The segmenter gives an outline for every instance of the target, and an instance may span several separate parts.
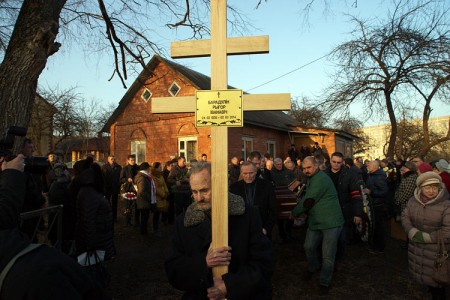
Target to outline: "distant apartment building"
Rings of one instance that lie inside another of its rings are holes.
[[[390,124],[381,124],[379,125],[369,126],[362,128],[363,132],[368,138],[368,145],[367,150],[359,155],[369,160],[380,158],[381,159],[385,157],[384,151],[387,150],[387,143],[390,136],[390,131],[391,127]],[[447,133],[449,126],[449,120],[450,116],[445,116],[441,117],[429,118],[429,126],[430,130],[438,134],[443,136]],[[411,121],[417,124],[417,126],[422,126],[422,119],[415,119]]]

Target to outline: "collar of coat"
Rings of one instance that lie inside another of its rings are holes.
[[[199,224],[210,218],[211,210],[205,211],[199,208],[197,202],[194,202],[187,208],[184,219],[184,227],[191,227]],[[228,193],[228,212],[229,216],[234,216],[243,215],[245,212],[245,201],[241,196],[230,193]]]

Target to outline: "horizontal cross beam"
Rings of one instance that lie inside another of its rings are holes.
[[[276,110],[286,111],[291,109],[291,99],[289,93],[283,93],[279,94],[243,94],[243,111],[253,111]],[[184,97],[156,97],[151,99],[152,103],[152,113],[178,113],[195,112],[196,104],[196,96],[186,96]]]
[[[251,37],[241,37],[227,38],[227,47],[226,51],[228,55],[262,54],[269,52],[269,36],[253,36]],[[171,57],[174,58],[201,57],[207,57],[211,55],[211,40],[194,40],[192,41],[179,41],[171,43]]]

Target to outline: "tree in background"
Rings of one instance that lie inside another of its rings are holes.
[[[370,117],[375,114],[379,116],[388,116],[390,121],[390,134],[386,156],[394,157],[395,147],[398,131],[398,108],[412,102],[419,102],[420,98],[417,93],[413,93],[413,87],[429,88],[423,94],[428,96],[429,101],[416,106],[418,112],[423,111],[423,115],[427,116],[431,107],[431,99],[442,101],[449,101],[443,98],[443,89],[449,85],[446,79],[449,74],[450,68],[449,52],[450,44],[450,35],[448,19],[450,19],[448,4],[444,1],[431,1],[414,1],[414,3],[399,0],[386,21],[380,24],[375,24],[352,16],[352,20],[356,26],[352,33],[353,39],[336,47],[331,57],[337,63],[337,72],[333,75],[334,81],[325,91],[325,99],[318,102],[317,106],[328,106],[332,110],[338,113],[345,113],[349,111],[351,103],[363,103],[365,115]],[[430,88],[433,79],[437,83]]]
[[[209,34],[209,18],[204,17],[209,9],[209,0],[185,1],[170,0],[160,1],[143,0],[137,1],[115,1],[110,4],[102,0],[95,1],[89,0],[1,0],[0,5],[0,55],[3,59],[0,65],[0,134],[5,133],[11,125],[27,127],[29,122],[39,77],[49,58],[63,48],[73,43],[84,46],[87,53],[96,53],[100,55],[109,55],[112,59],[112,68],[111,77],[118,76],[124,85],[130,71],[145,68],[146,60],[155,53],[165,54],[157,44],[158,36],[151,29],[159,27],[163,21],[168,28],[176,28],[195,37],[201,37]],[[245,19],[236,9],[230,9],[229,20],[233,30],[238,31],[246,25]],[[19,138],[15,146],[21,142]]]
[[[324,128],[326,125],[326,120],[325,113],[320,108],[315,106],[309,99],[304,97],[299,100],[298,98],[291,101],[291,109],[288,113],[291,117],[295,119],[299,124],[299,126],[305,127]]]

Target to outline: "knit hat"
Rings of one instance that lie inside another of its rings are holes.
[[[440,171],[443,172],[449,172],[450,170],[449,165],[447,161],[443,159],[441,159],[435,163],[436,168]]]
[[[404,167],[405,167],[411,171],[416,172],[417,172],[417,168],[415,164],[411,161],[407,161],[404,165]]]
[[[139,166],[139,170],[148,170],[150,168],[150,164],[148,162],[144,162]]]
[[[423,162],[418,168],[421,174],[425,173],[426,172],[433,171],[433,169],[431,165],[429,163]]]
[[[436,173],[432,171],[430,171],[422,174],[417,178],[416,183],[417,187],[420,187],[433,184],[442,184],[442,181],[440,176]]]

